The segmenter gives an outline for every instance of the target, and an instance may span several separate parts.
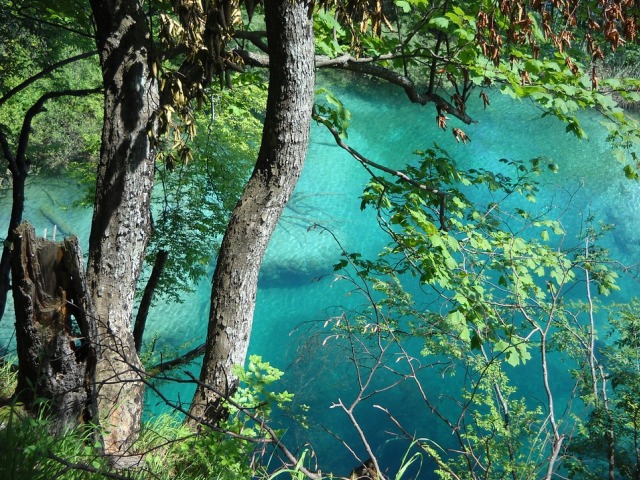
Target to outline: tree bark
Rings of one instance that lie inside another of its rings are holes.
[[[156,113],[159,106],[158,84],[151,71],[153,44],[141,0],[91,0],[105,90],[102,142],[97,176],[96,195],[89,245],[87,276],[97,316],[98,343],[100,350],[96,368],[96,379],[100,422],[105,432],[103,439],[106,453],[116,456],[125,452],[137,438],[143,405],[143,384],[140,378],[141,365],[135,348],[131,325],[135,291],[150,233],[150,199],[154,175]]]
[[[301,172],[307,150],[314,92],[314,43],[311,17],[312,3],[305,0],[265,0],[265,12],[270,60],[270,75],[267,107],[261,147],[255,168],[239,202],[234,209],[220,249],[212,287],[211,306],[204,361],[200,376],[201,383],[212,388],[198,387],[191,406],[191,413],[194,417],[216,423],[226,415],[222,402],[223,398],[233,393],[237,387],[237,379],[231,369],[236,365],[244,365],[252,326],[259,269],[271,235],[283,210],[291,195]]]
[[[2,255],[0,259],[0,319],[3,317],[6,305],[8,293],[11,288],[11,256],[12,248],[15,238],[15,230],[19,225],[22,220],[22,215],[24,210],[25,194],[25,184],[27,176],[27,169],[26,165],[22,165],[18,166],[15,162],[9,162],[12,176],[12,209],[6,238],[3,245]]]
[[[95,336],[93,304],[86,285],[83,257],[76,236],[57,243],[36,237],[34,229],[29,223],[22,223],[16,231],[12,261],[13,289],[16,314],[16,336],[19,365],[18,373],[17,400],[24,402],[29,410],[36,412],[44,407],[37,400],[44,398],[49,402],[44,406],[50,415],[56,431],[61,432],[80,423],[91,421],[96,413],[94,385],[94,371],[96,356],[93,340]]]
[[[6,238],[4,242],[0,259],[0,321],[4,314],[8,293],[10,289],[11,255],[12,246],[16,229],[22,220],[25,196],[24,197],[25,183],[28,173],[28,167],[25,156],[30,134],[31,121],[40,110],[42,106],[30,116],[32,108],[25,117],[21,134],[18,140],[17,155],[12,154],[6,134],[0,128],[0,146],[7,163],[12,179],[12,209]],[[94,54],[95,52],[78,55],[54,64],[22,82],[0,97],[0,107],[16,94],[57,68]],[[24,142],[24,148],[20,147]],[[25,125],[29,127],[25,129]]]

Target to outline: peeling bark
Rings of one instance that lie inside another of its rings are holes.
[[[94,313],[90,294],[86,286],[83,257],[76,236],[57,243],[36,237],[33,227],[26,222],[17,227],[12,262],[13,289],[16,317],[16,335],[19,366],[18,373],[17,400],[24,402],[28,409],[35,412],[42,408],[38,400],[44,398],[49,402],[45,405],[56,431],[61,432],[68,428],[93,419],[96,412],[94,385],[94,372],[96,356],[93,342],[95,338]]]
[[[314,43],[311,19],[312,3],[304,0],[267,0],[265,4],[270,60],[270,75],[267,107],[261,147],[256,166],[239,202],[234,209],[220,249],[212,287],[211,307],[204,360],[199,380],[212,388],[198,387],[191,408],[192,416],[216,422],[225,416],[221,398],[232,394],[237,387],[237,379],[231,369],[236,365],[244,365],[253,321],[258,274],[266,248],[280,216],[293,191],[301,172],[307,150],[314,91]]]

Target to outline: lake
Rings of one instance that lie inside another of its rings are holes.
[[[297,395],[293,406],[309,405],[310,429],[303,429],[284,419],[287,430],[283,440],[294,448],[309,442],[314,446],[324,471],[345,475],[358,463],[334,436],[346,439],[363,458],[367,457],[344,413],[331,406],[340,399],[347,404],[354,394],[354,377],[347,350],[327,340],[332,331],[324,327],[326,320],[357,308],[364,303],[347,282],[336,281],[332,266],[340,259],[341,249],[374,258],[387,242],[379,230],[373,210],[360,210],[360,196],[369,176],[359,163],[338,147],[324,127],[314,124],[307,162],[301,179],[269,247],[261,272],[250,354],[258,354],[286,373],[283,386]],[[431,147],[436,143],[449,152],[461,168],[504,169],[501,158],[524,160],[541,156],[558,163],[560,173],[545,172],[540,178],[541,185],[534,211],[549,211],[550,218],[559,218],[571,239],[585,226],[586,215],[593,214],[604,222],[617,225],[614,233],[604,240],[613,257],[628,265],[640,260],[640,223],[635,219],[640,205],[640,186],[624,178],[621,166],[606,141],[606,133],[599,115],[586,113],[580,119],[590,138],[582,141],[565,132],[565,126],[553,118],[541,118],[541,110],[527,101],[517,101],[493,92],[490,106],[484,111],[481,100],[473,97],[468,110],[477,123],[463,126],[453,118],[447,131],[437,129],[434,108],[410,104],[403,92],[375,82],[366,83],[348,76],[334,78],[330,88],[353,114],[347,143],[373,161],[398,169],[417,160],[414,151]],[[394,471],[407,448],[406,443],[393,440],[393,424],[372,404],[380,404],[411,422],[417,436],[446,437],[452,434],[442,425],[424,417],[423,407],[409,388],[400,387],[361,406],[356,414],[374,449],[389,470]],[[29,180],[24,218],[34,224],[38,233],[51,235],[55,223],[59,234],[77,233],[86,252],[92,212],[70,207],[83,194],[66,179],[34,177]],[[147,325],[146,340],[158,335],[156,348],[186,351],[201,343],[206,335],[211,280],[207,278],[180,304],[160,303],[152,308]],[[193,390],[182,385],[163,385],[164,393],[175,401],[189,402]],[[621,279],[622,289],[609,297],[609,301],[625,301],[636,292],[637,282],[632,278]],[[0,345],[10,349],[13,339],[10,310],[0,324]],[[10,195],[0,193],[0,226],[8,223]],[[454,127],[461,127],[472,140],[466,145],[456,142],[450,130]],[[166,408],[151,396],[148,405],[156,412]],[[426,465],[420,478],[431,478]],[[200,367],[195,364],[191,370],[197,375]],[[316,223],[324,228],[308,229]]]

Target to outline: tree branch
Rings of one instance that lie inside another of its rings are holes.
[[[415,187],[439,198],[439,220],[441,230],[448,231],[446,223],[445,208],[446,210],[445,200],[447,195],[445,191],[430,187],[415,180],[410,177],[404,172],[390,168],[370,160],[348,145],[344,142],[339,133],[327,119],[318,114],[314,111],[311,118],[324,125],[330,132],[333,136],[338,146],[345,150],[361,163],[397,177]]]
[[[253,414],[246,408],[242,406],[227,396],[218,391],[211,386],[205,384],[197,379],[189,372],[185,372],[194,382],[203,387],[213,391],[218,396],[225,399],[226,402],[240,410],[252,420],[261,428],[265,430],[269,436],[273,444],[278,447],[285,457],[305,475],[312,480],[320,480],[322,477],[321,473],[313,472],[300,464],[299,460],[284,444],[276,431],[264,422],[264,420]],[[200,422],[208,426],[212,426],[211,422],[207,422],[200,419],[196,419]]]
[[[164,361],[152,366],[147,369],[147,373],[150,375],[156,375],[176,368],[189,363],[200,356],[204,354],[206,345],[203,343],[194,349],[178,357],[168,361]]]
[[[425,452],[437,465],[440,469],[444,470],[456,480],[461,480],[461,478],[455,474],[449,465],[433,454],[413,435],[409,433],[401,423],[390,413],[388,409],[380,405],[374,404],[373,407],[384,412],[391,421],[400,429],[404,436],[417,446],[421,450]]]
[[[94,474],[98,474],[102,477],[117,480],[126,480],[131,478],[129,474],[122,475],[110,472],[100,468],[93,467],[92,465],[83,463],[73,463],[55,454],[50,449],[47,453],[47,457],[57,462],[66,467],[64,474],[65,473],[71,470],[80,471]]]
[[[331,58],[327,56],[316,55],[315,60],[316,68],[329,68],[340,69],[368,75],[384,80],[403,89],[411,102],[423,105],[434,103],[439,111],[447,113],[457,118],[466,124],[476,123],[471,117],[440,95],[436,93],[432,89],[424,93],[419,93],[417,87],[413,81],[403,75],[375,64],[374,62],[402,58],[402,54],[388,54],[377,57],[357,58],[346,54],[339,57]],[[246,64],[266,69],[269,65],[268,55],[241,50],[235,52],[241,56]]]
[[[44,19],[40,16],[37,16],[37,11],[32,15],[28,13],[28,10],[37,10],[37,7],[32,6],[27,2],[17,2],[14,0],[14,5],[19,8],[13,12],[13,16],[16,18],[20,18],[56,29],[60,29],[66,31],[84,38],[94,40],[93,35],[89,32],[73,28],[61,22],[56,22]]]
[[[38,114],[43,111],[45,103],[49,100],[66,96],[70,96],[79,97],[101,92],[103,88],[100,87],[91,89],[65,90],[48,92],[41,96],[29,109],[25,115],[21,132],[19,137],[18,144],[16,151],[15,160],[19,168],[26,169],[26,165],[24,161],[28,144],[33,118]]]
[[[240,39],[249,40],[254,46],[258,48],[262,51],[266,53],[268,52],[268,46],[265,41],[266,35],[266,31],[254,31],[238,30],[234,32],[234,39]]]
[[[39,72],[39,73],[30,77],[15,87],[10,90],[0,98],[0,107],[13,96],[33,83],[59,68],[69,64],[92,56],[97,55],[98,51],[92,51],[90,52],[82,53],[68,58],[53,64]]]
[[[135,321],[133,335],[136,350],[139,354],[141,346],[149,310],[156,289],[163,271],[169,252],[162,249],[157,252],[153,268],[143,294]]]

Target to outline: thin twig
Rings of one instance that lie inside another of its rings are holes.
[[[312,116],[314,120],[320,123],[326,127],[334,137],[336,144],[342,148],[354,157],[358,161],[362,164],[395,176],[405,182],[421,190],[438,197],[439,199],[439,218],[441,230],[448,231],[445,214],[445,202],[447,193],[439,189],[430,187],[417,181],[410,177],[404,172],[390,168],[369,159],[345,143],[340,134],[331,124],[329,120],[318,114],[314,109]]]

